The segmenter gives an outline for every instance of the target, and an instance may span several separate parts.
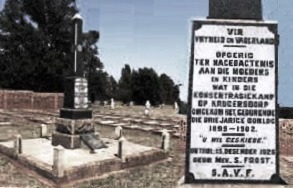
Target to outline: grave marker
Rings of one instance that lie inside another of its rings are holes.
[[[145,106],[144,115],[149,116],[150,115],[150,111],[151,105],[149,100],[147,100],[145,104]]]
[[[73,64],[72,76],[65,78],[64,98],[63,107],[60,111],[60,118],[56,118],[56,131],[52,135],[52,145],[56,146],[61,145],[67,149],[73,149],[81,147],[81,141],[85,142],[85,143],[92,151],[96,145],[98,148],[100,144],[95,144],[94,136],[95,128],[92,119],[92,111],[89,107],[88,102],[88,85],[87,80],[84,76],[83,56],[82,51],[82,17],[77,13],[72,19],[73,38],[72,39],[72,55],[71,57]]]
[[[175,101],[174,104],[174,108],[176,113],[180,112],[179,111],[178,103]]]
[[[150,109],[151,105],[149,100],[147,100],[145,106],[146,109]]]
[[[110,109],[113,110],[115,109],[115,103],[113,98],[111,98],[111,100]]]
[[[80,14],[76,14],[72,19],[72,26],[74,33],[72,40],[72,49],[73,49],[71,57],[73,64],[72,76],[65,78],[64,98],[64,102],[63,107],[60,111],[60,118],[77,119],[88,119],[92,118],[92,110],[89,109],[88,100],[88,85],[87,80],[84,76],[83,56],[82,51],[82,22],[83,24],[82,18]]]
[[[233,182],[250,183],[255,182],[264,183],[278,183],[282,182],[279,176],[278,139],[278,126],[277,105],[278,43],[277,22],[261,21],[261,1],[234,0],[210,0],[210,19],[197,20],[193,21],[190,66],[189,91],[189,101],[190,107],[188,115],[188,124],[186,154],[186,170],[185,183],[212,182]]]
[[[116,126],[114,131],[115,135],[115,139],[120,139],[122,137],[122,133],[123,129],[121,126],[117,126],[117,128]]]

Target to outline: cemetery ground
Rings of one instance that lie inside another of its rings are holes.
[[[185,155],[183,149],[179,147],[179,139],[172,139],[171,144],[170,158],[161,163],[156,163],[146,166],[137,167],[117,173],[107,175],[101,178],[97,177],[95,179],[82,182],[73,182],[75,184],[65,185],[69,187],[73,186],[76,187],[171,187],[175,186],[180,177],[183,175],[184,163],[184,157]],[[54,130],[54,118],[59,116],[59,112],[48,112],[21,110],[14,110],[8,111],[3,109],[0,113],[0,140],[5,141],[13,138],[13,135],[20,133],[24,138],[38,138],[40,130],[39,125],[45,123],[49,125],[49,130]],[[42,187],[53,186],[54,184],[48,180],[39,176],[24,168],[23,168],[15,162],[0,154],[1,163],[0,161],[0,178],[1,186],[36,187]],[[154,147],[160,148],[162,139],[160,133],[155,134],[151,132],[133,129],[124,129],[123,132],[125,138],[131,142]],[[125,116],[130,115],[137,115],[146,118],[148,118],[143,116],[144,108],[135,106],[133,107],[117,107],[114,111],[110,111],[109,107],[101,107],[95,109],[94,115],[100,113],[113,113],[121,115],[123,111]],[[114,126],[96,124],[96,130],[99,131],[102,137],[114,138]],[[157,108],[153,110],[152,116],[158,117],[167,115],[171,117],[175,114],[173,108],[168,106],[164,109]],[[184,143],[180,146],[184,147]]]
[[[163,162],[157,162],[150,165],[137,167],[122,171],[112,173],[82,181],[77,181],[70,184],[62,185],[62,187],[106,187],[104,188],[121,187],[152,187],[156,188],[165,187],[175,187],[180,178],[184,175],[185,157],[185,141],[179,137],[172,137],[170,147],[169,158]],[[14,134],[20,134],[25,138],[35,138],[39,137],[40,130],[39,128],[40,124],[45,123],[49,125],[50,130],[54,130],[54,118],[59,116],[59,112],[17,110],[0,110],[0,141],[12,139]],[[115,110],[111,111],[109,106],[104,107],[96,106],[94,109],[94,114],[99,123],[95,123],[96,129],[103,137],[114,138],[114,127],[100,119],[102,117],[96,115],[103,114],[109,124],[111,115],[114,119],[120,116],[130,117],[132,116],[137,117],[136,120],[142,119],[146,121],[151,118],[153,122],[155,118],[160,119],[164,118],[167,119],[176,116],[174,110],[171,106],[167,106],[163,109],[159,108],[155,108],[149,118],[143,115],[144,107],[140,106],[126,107],[118,106]],[[56,184],[32,171],[25,168],[0,153],[0,187],[54,187]],[[130,128],[123,128],[123,134],[128,141],[140,144],[159,148],[161,144],[161,136],[159,132],[147,131],[151,129],[140,129]],[[281,155],[281,175],[289,184],[293,184],[293,157],[286,155]],[[293,187],[289,185],[286,187]]]

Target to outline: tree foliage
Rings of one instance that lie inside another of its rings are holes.
[[[6,0],[3,10],[0,13],[0,88],[19,89],[23,89],[36,91],[57,92],[63,92],[63,78],[71,74],[73,62],[71,62],[73,33],[72,28],[72,18],[78,11],[74,5],[76,0]],[[125,102],[133,101],[138,104],[144,104],[147,99],[153,104],[161,104],[159,103],[171,104],[179,99],[179,88],[167,74],[158,75],[153,68],[141,68],[137,70],[131,70],[130,65],[125,65],[121,72],[121,77],[118,83],[113,77],[103,70],[103,64],[99,58],[97,43],[99,39],[100,35],[98,31],[90,31],[83,34],[83,53],[85,69],[85,74],[89,81],[89,92],[92,101],[97,100],[107,100],[111,98],[117,98]]]
[[[163,103],[167,104],[171,104],[175,101],[177,100],[175,94],[175,85],[173,81],[168,75],[164,74],[161,74],[159,78],[161,90],[161,99]]]
[[[69,60],[72,52],[72,38],[73,32],[71,28],[72,20],[73,15],[79,11],[74,7],[75,0],[64,0],[60,1],[44,0],[7,0],[3,9],[0,13],[0,87],[14,89],[27,89],[36,91],[59,92],[63,92],[63,78],[69,75],[72,70],[72,62]],[[104,67],[98,57],[98,50],[96,44],[99,38],[99,33],[96,31],[91,31],[83,35],[84,59],[87,69],[91,70]],[[94,74],[98,72],[92,71]]]
[[[124,102],[134,101],[137,104],[144,104],[148,99],[152,104],[157,105],[162,103],[167,104],[174,104],[175,101],[179,101],[179,86],[174,84],[174,82],[168,75],[164,74],[158,76],[154,69],[150,68],[141,68],[137,70],[131,70],[130,65],[125,65],[121,72],[121,77],[118,83],[118,91],[120,98],[118,98]]]
[[[125,103],[131,101],[132,93],[131,85],[132,81],[132,72],[130,66],[126,64],[122,69],[121,72],[121,77],[118,83],[119,92],[118,99],[124,102]]]
[[[117,83],[115,79],[112,76],[108,75],[108,73],[101,70],[98,70],[96,74],[93,74],[92,81],[90,89],[90,93],[91,101],[93,102],[96,100],[101,100],[99,101],[108,100],[111,98],[115,98],[116,97],[117,89]]]
[[[156,72],[151,68],[141,68],[137,70],[139,71],[133,71],[132,76],[132,97],[135,102],[139,104],[143,104],[148,100],[153,104],[157,105],[161,103],[161,95],[160,97],[161,90],[159,82],[159,78]]]

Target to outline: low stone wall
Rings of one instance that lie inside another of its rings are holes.
[[[58,184],[69,183],[73,181],[82,180],[90,178],[101,176],[112,172],[116,172],[139,166],[148,165],[155,162],[162,162],[168,158],[169,153],[159,149],[154,149],[137,154],[133,155],[125,155],[125,162],[122,162],[120,158],[116,157],[99,161],[92,162],[85,164],[64,169],[64,176],[59,177],[55,174],[51,165],[44,163],[30,155],[23,154],[16,154],[15,149],[8,146],[0,145],[0,153],[5,155],[16,161],[25,167],[31,170],[35,171],[44,177],[49,179]]]
[[[126,160],[124,164],[119,158],[110,159],[97,162],[93,162],[88,164],[70,168],[65,170],[65,176],[54,180],[56,182],[68,183],[75,180],[88,178],[90,177],[94,177],[101,176],[107,173],[123,170],[139,166],[148,165],[154,162],[158,162],[167,159],[168,155],[169,154],[163,151],[164,150],[156,149],[152,149],[154,150],[147,151],[136,155],[132,155],[126,156],[125,160]]]
[[[293,154],[293,120],[291,119],[281,119],[279,122],[279,146],[280,154],[284,155],[288,155],[292,156]]]
[[[63,96],[65,96],[61,93],[39,93],[31,91],[15,90],[0,90],[0,109],[21,109],[42,110],[57,110],[61,108],[63,104]]]

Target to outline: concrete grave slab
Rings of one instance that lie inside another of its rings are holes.
[[[149,164],[158,161],[166,159],[168,155],[163,150],[133,143],[125,140],[123,144],[124,163],[120,158],[117,157],[118,149],[118,141],[113,139],[101,138],[108,148],[104,148],[95,150],[95,153],[90,153],[88,149],[81,148],[75,149],[64,149],[64,153],[65,161],[62,165],[64,169],[64,174],[60,177],[55,174],[53,170],[54,157],[54,146],[52,146],[50,140],[42,138],[38,138],[36,139],[24,139],[22,142],[22,154],[15,154],[13,150],[14,145],[13,141],[0,142],[0,152],[15,160],[22,165],[35,171],[45,177],[59,183],[64,183],[90,177],[102,175],[114,171],[118,171],[137,166]]]

